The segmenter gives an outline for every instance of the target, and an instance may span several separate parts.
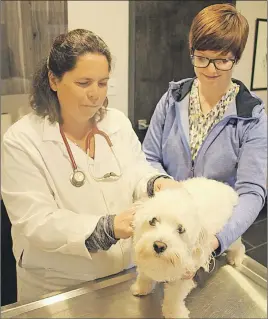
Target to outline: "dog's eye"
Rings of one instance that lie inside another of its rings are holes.
[[[181,234],[185,232],[185,229],[180,223],[177,229],[177,231]]]
[[[157,218],[154,217],[153,219],[149,221],[149,223],[151,226],[155,226],[156,224],[156,222],[158,222]]]

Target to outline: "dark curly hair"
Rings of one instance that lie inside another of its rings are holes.
[[[89,30],[81,29],[76,29],[65,34],[61,34],[55,39],[48,57],[42,60],[33,77],[32,89],[30,95],[30,104],[37,114],[42,117],[48,116],[51,123],[58,122],[62,125],[62,120],[59,101],[56,93],[50,87],[48,73],[50,70],[60,81],[66,72],[70,71],[75,68],[77,60],[79,57],[88,53],[96,53],[104,55],[107,59],[110,73],[111,69],[112,59],[109,48],[101,38]],[[96,114],[100,120],[104,117],[108,103],[107,96],[104,105]]]

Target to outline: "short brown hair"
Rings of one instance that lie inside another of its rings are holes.
[[[78,58],[88,53],[96,53],[106,56],[110,73],[112,60],[110,51],[108,47],[102,39],[91,31],[83,29],[77,29],[60,35],[55,39],[48,57],[41,61],[40,65],[37,69],[33,77],[33,82],[30,97],[30,104],[37,114],[42,117],[48,116],[51,123],[58,122],[62,125],[62,119],[60,111],[60,107],[57,95],[50,87],[48,75],[49,71],[53,73],[60,81],[65,73],[74,69]],[[96,119],[101,120],[106,113],[106,108],[108,104],[107,96],[103,106],[96,115]]]
[[[241,57],[243,52],[248,38],[249,28],[246,18],[237,11],[235,7],[230,4],[215,4],[207,7],[200,11],[195,17],[190,28],[189,41],[191,55],[195,50],[206,51],[204,50],[217,51],[227,54],[228,52],[232,52],[238,62]]]

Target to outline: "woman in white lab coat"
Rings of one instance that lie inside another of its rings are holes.
[[[41,295],[119,272],[133,266],[131,255],[131,237],[133,230],[131,226],[134,212],[132,205],[133,201],[145,195],[153,196],[154,191],[169,187],[177,187],[178,183],[160,174],[147,163],[139,142],[128,119],[118,110],[107,108],[107,85],[111,68],[111,54],[103,40],[90,31],[79,29],[57,37],[47,59],[37,71],[34,77],[31,104],[34,111],[15,123],[4,135],[2,153],[2,195],[12,226],[13,249],[17,264],[18,301],[26,298],[37,299]]]

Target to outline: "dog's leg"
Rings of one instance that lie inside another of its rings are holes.
[[[155,282],[147,276],[144,274],[140,272],[139,271],[135,282],[131,287],[131,290],[132,294],[138,296],[150,294],[153,290],[155,286]]]
[[[168,283],[165,284],[164,297],[162,308],[162,313],[165,318],[189,318],[189,311],[185,305],[185,299],[192,289],[196,286],[193,280],[180,280]]]
[[[241,240],[241,237],[240,237],[231,245],[230,246],[227,251],[227,256],[226,256],[228,263],[236,267],[242,266],[240,265],[242,264],[245,254],[245,247]]]

